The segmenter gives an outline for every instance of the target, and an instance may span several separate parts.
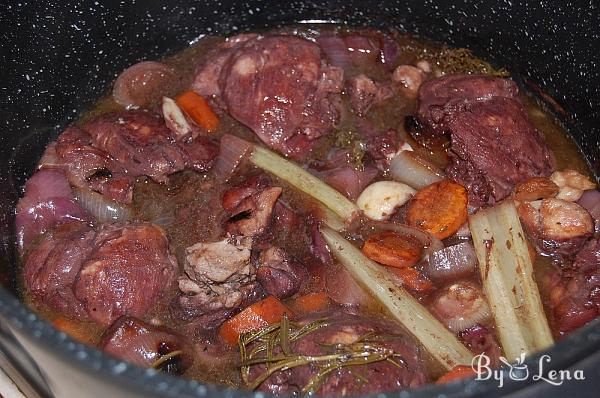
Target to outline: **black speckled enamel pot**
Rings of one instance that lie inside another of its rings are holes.
[[[429,0],[227,1],[106,1],[80,0],[69,5],[65,2],[10,0],[0,10],[0,89],[1,118],[0,143],[0,207],[1,267],[6,275],[16,264],[12,227],[15,203],[25,181],[46,144],[107,89],[118,72],[138,60],[155,58],[181,49],[203,34],[224,34],[260,27],[299,22],[332,22],[395,28],[449,44],[468,47],[499,65],[505,66],[525,83],[538,88],[555,99],[560,106],[556,109],[589,161],[596,175],[600,175],[600,21],[598,7],[594,1],[553,2],[542,0],[530,3],[518,0],[485,0],[433,1]],[[62,397],[121,396],[246,397],[262,395],[229,390],[165,376],[130,366],[73,341],[27,310],[15,297],[9,286],[0,290],[0,349],[43,395],[53,394]],[[546,369],[580,368],[584,370],[586,381],[567,382],[560,388],[541,381],[535,383],[531,376],[524,382],[505,380],[501,389],[496,380],[461,382],[446,386],[428,386],[417,391],[377,395],[381,397],[470,396],[536,396],[542,394],[550,396],[598,395],[600,384],[600,323],[596,321],[549,349],[551,360]],[[527,362],[530,372],[537,373],[540,354]]]

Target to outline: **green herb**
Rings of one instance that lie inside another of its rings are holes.
[[[363,159],[365,155],[366,151],[364,142],[360,138],[358,134],[350,130],[337,130],[335,134],[335,139],[334,146],[339,148],[350,149],[349,159],[356,170],[363,170],[364,166]]]
[[[282,322],[264,328],[258,331],[243,334],[240,338],[239,343],[242,379],[249,389],[255,389],[273,374],[279,371],[284,371],[299,366],[310,365],[317,371],[302,389],[302,395],[308,395],[316,393],[325,381],[328,375],[340,369],[382,361],[387,361],[397,366],[402,366],[403,361],[401,356],[383,345],[374,333],[368,333],[352,344],[331,344],[322,346],[328,348],[328,354],[313,356],[294,353],[291,346],[292,343],[321,328],[330,325],[324,320],[317,320],[305,325],[301,325],[290,321],[285,316]],[[266,370],[254,378],[250,380],[250,366],[264,365]],[[362,380],[366,382],[365,376],[360,376]],[[275,349],[280,346],[280,350]]]
[[[485,74],[500,77],[508,77],[509,73],[505,68],[496,69],[487,62],[480,59],[473,55],[470,49],[462,48],[453,48],[443,47],[439,52],[423,53],[424,58],[434,63],[438,69],[447,74],[463,73],[474,74]]]
[[[353,143],[357,138],[357,134],[350,130],[336,130],[335,137],[335,141],[334,145],[337,147],[344,148],[348,147],[353,144]]]

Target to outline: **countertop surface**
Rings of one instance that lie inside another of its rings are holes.
[[[23,394],[13,382],[6,374],[1,368],[0,370],[0,397],[5,398],[27,398]]]

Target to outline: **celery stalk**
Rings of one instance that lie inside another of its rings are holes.
[[[296,164],[269,150],[256,145],[249,160],[256,166],[280,178],[301,191],[311,196],[322,203],[345,222],[350,223],[353,218],[357,215],[359,211],[358,207],[339,192],[305,170]]]
[[[474,245],[479,263],[479,268],[485,293],[491,308],[502,347],[507,358],[516,359],[523,353],[527,355],[545,348],[553,344],[553,338],[544,311],[537,286],[534,280],[532,263],[525,238],[516,209],[512,200],[508,200],[491,208],[484,209],[469,217],[469,223]]]
[[[473,357],[470,351],[424,307],[402,287],[393,280],[385,269],[368,258],[357,248],[332,229],[327,227],[322,227],[321,232],[331,251],[337,259],[350,273],[355,280],[371,295],[376,299],[388,310],[390,314],[404,326],[434,359],[448,372],[457,365],[471,365]]]

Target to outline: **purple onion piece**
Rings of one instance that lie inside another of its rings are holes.
[[[424,271],[427,276],[436,281],[448,281],[457,279],[475,271],[477,264],[477,258],[472,244],[468,242],[465,242],[450,246],[437,251],[430,253],[428,260],[425,264]]]

